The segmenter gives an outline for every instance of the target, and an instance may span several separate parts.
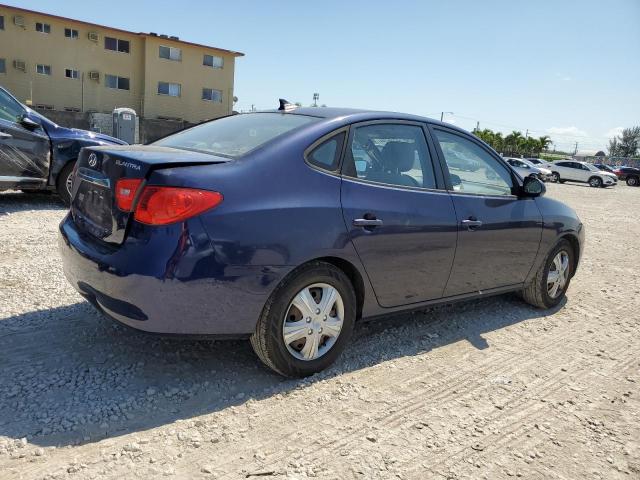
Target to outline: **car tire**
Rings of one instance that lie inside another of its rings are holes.
[[[549,253],[538,269],[532,281],[522,290],[521,295],[524,300],[531,305],[541,309],[547,309],[555,307],[561,302],[570,283],[574,270],[574,263],[575,253],[572,246],[566,239],[561,239]],[[560,283],[554,292],[552,285],[550,274],[553,276],[555,271],[558,271],[556,260],[557,258],[564,259],[563,253],[566,257],[567,261],[566,270],[559,272],[558,276],[563,275],[564,280],[559,278]]]
[[[561,182],[560,175],[558,172],[552,172],[552,181],[555,183],[559,183]]]
[[[594,176],[590,178],[588,182],[591,187],[595,188],[599,188],[603,186],[603,182],[601,178],[599,177]]]
[[[56,186],[56,190],[59,196],[65,205],[65,206],[69,207],[71,203],[71,176],[73,173],[75,162],[68,162],[63,168],[58,175]]]
[[[628,176],[626,180],[626,184],[629,186],[637,186],[640,184],[640,180],[638,177],[634,176]]]
[[[264,364],[276,372],[287,377],[301,378],[320,372],[333,363],[343,351],[351,337],[356,317],[356,297],[353,286],[344,272],[333,265],[325,262],[313,262],[301,266],[285,278],[272,294],[263,309],[253,334],[250,339],[253,349]],[[310,307],[317,313],[320,309],[326,293],[331,289],[337,294],[335,304],[330,305],[329,322],[323,312],[314,316],[305,316],[303,309],[298,309],[294,303],[300,304],[299,299],[304,297],[305,293],[313,295],[313,301],[320,302]],[[301,336],[288,343],[285,339],[285,329],[287,322],[293,339],[296,334],[294,327],[305,331]],[[311,338],[318,338],[315,349],[318,357],[302,358],[314,348],[305,349]],[[323,325],[328,326],[332,329],[337,329],[336,336],[320,336]],[[342,316],[340,328],[337,326],[340,315]],[[303,329],[295,324],[301,322]]]

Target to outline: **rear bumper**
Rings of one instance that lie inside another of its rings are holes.
[[[264,305],[274,288],[291,267],[249,266],[226,265],[216,259],[215,250],[197,218],[186,223],[162,227],[147,227],[148,235],[128,240],[116,248],[97,241],[78,231],[70,215],[67,215],[60,225],[59,245],[65,276],[78,292],[111,317],[133,328],[154,333],[200,335],[242,335],[251,334]]]

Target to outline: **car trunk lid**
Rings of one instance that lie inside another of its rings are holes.
[[[116,187],[118,180],[125,178],[130,179],[141,179],[143,182],[138,191],[138,196],[144,186],[144,182],[154,169],[222,163],[229,162],[227,158],[203,153],[156,146],[86,147],[81,152],[77,161],[75,175],[73,180],[71,210],[74,221],[80,230],[103,241],[118,245],[124,241],[126,229],[133,212],[125,212],[118,208],[116,200]]]

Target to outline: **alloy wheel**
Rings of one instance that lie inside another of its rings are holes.
[[[334,345],[340,334],[344,320],[344,302],[338,290],[329,284],[317,283],[304,288],[295,295],[288,308],[284,320],[282,333],[285,344],[288,350],[295,358],[306,361],[318,359],[327,353]]]
[[[547,275],[547,290],[550,297],[554,299],[558,297],[562,293],[563,289],[567,282],[569,274],[569,256],[567,252],[561,249],[554,258]]]
[[[71,172],[67,177],[65,182],[65,186],[67,191],[69,194],[69,196],[71,196],[72,190],[72,186],[73,176]]]

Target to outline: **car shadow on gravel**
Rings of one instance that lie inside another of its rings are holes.
[[[58,196],[51,192],[35,193],[27,193],[15,191],[8,191],[4,192],[0,192],[0,216],[17,212],[35,210],[63,210],[66,208]]]
[[[559,310],[542,311],[531,308],[511,294],[469,302],[450,305],[427,311],[403,314],[358,324],[350,346],[334,366],[318,375],[302,380],[283,379],[260,364],[247,341],[223,341],[166,338],[133,331],[102,317],[87,302],[17,315],[0,321],[0,436],[16,439],[27,437],[29,442],[41,446],[59,446],[89,443],[219,411],[251,399],[258,400],[280,394],[349,372],[373,366],[389,360],[418,355],[464,339],[479,349],[491,348],[482,335],[530,319],[541,319]]]

